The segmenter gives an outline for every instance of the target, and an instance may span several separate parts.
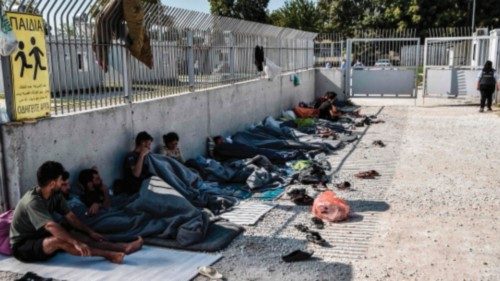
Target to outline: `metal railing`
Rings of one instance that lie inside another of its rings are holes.
[[[150,68],[129,54],[129,38],[124,36],[128,26],[123,19],[123,0],[83,0],[75,1],[53,0],[16,0],[4,2],[5,11],[25,12],[43,15],[45,23],[52,101],[52,115],[58,115],[150,99],[253,79],[261,76],[256,69],[254,51],[256,45],[263,46],[265,57],[281,67],[284,72],[314,67],[313,45],[314,33],[223,17],[171,7],[160,4],[143,3],[145,35],[149,36],[154,65]]]

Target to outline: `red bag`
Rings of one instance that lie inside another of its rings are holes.
[[[319,116],[319,111],[318,109],[302,107],[301,107],[298,106],[293,109],[294,112],[298,118],[314,118]]]
[[[325,191],[319,195],[314,201],[312,209],[312,213],[317,217],[323,220],[331,222],[336,222],[344,220],[349,217],[350,207],[346,201],[336,196],[336,194],[332,191]]]
[[[15,211],[11,210],[4,213],[0,214],[0,253],[6,255],[12,255],[12,252],[10,242],[9,234],[10,230],[10,226],[12,222],[14,212]]]

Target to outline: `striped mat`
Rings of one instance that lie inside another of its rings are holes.
[[[101,258],[93,257],[77,257],[66,254],[59,254],[55,257],[47,262],[30,264],[22,263],[11,257],[6,257],[0,256],[0,270],[24,274],[29,271],[33,272],[43,277],[62,280],[75,281],[83,280],[90,281],[101,281],[144,280],[153,281],[157,280],[184,281],[190,280],[196,276],[198,267],[211,265],[221,258],[221,255],[216,255],[183,251],[146,246],[145,245],[143,249],[131,255],[125,257],[124,264],[119,265],[108,262]]]
[[[236,224],[243,225],[252,225],[256,224],[259,219],[273,208],[276,206],[274,204],[247,200],[249,201],[243,201],[232,210],[228,212],[222,214],[221,217],[230,221]]]

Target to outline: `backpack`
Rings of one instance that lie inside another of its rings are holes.
[[[480,89],[481,90],[489,90],[494,89],[496,84],[495,73],[495,69],[490,69],[492,70],[488,71],[483,70],[479,81]]]

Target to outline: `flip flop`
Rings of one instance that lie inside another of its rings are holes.
[[[324,221],[323,223],[322,219],[315,217],[314,217],[311,219],[314,225],[317,229],[323,229],[324,227]]]
[[[298,224],[294,226],[296,229],[302,232],[304,232],[304,233],[309,231],[309,228],[303,224]]]
[[[218,280],[223,278],[222,274],[220,274],[217,270],[212,267],[208,266],[198,267],[198,273],[211,279],[213,279]]]
[[[349,189],[350,189],[351,185],[348,181],[345,181],[339,184],[336,184],[336,186],[337,188],[342,190]]]
[[[293,262],[304,261],[310,259],[314,253],[313,251],[308,251],[296,250],[292,252],[283,256],[282,255],[282,260],[286,262]]]
[[[324,240],[318,232],[314,231],[308,231],[310,232],[306,235],[306,239],[310,242],[317,244],[321,246],[326,246],[327,244],[326,240]]]

